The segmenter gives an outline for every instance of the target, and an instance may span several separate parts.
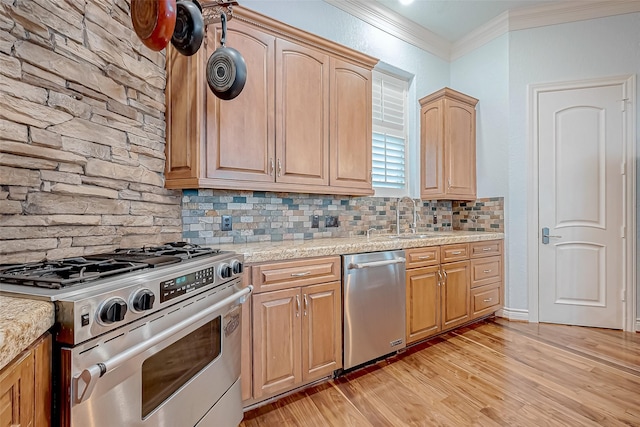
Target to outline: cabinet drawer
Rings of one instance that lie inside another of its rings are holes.
[[[300,259],[302,260],[277,262],[254,265],[251,267],[252,277],[252,283],[254,286],[254,293],[290,288],[291,287],[322,283],[333,281],[339,281],[341,278],[341,268],[340,257],[322,257],[322,258]]]
[[[494,256],[496,257],[491,257],[479,259],[475,259],[471,261],[472,268],[471,269],[471,286],[472,288],[488,284],[490,283],[502,281],[502,256]]]
[[[469,246],[468,242],[463,244],[456,244],[446,245],[441,247],[441,262],[444,263],[456,261],[465,260],[469,258]]]
[[[405,249],[406,265],[406,269],[436,265],[440,263],[440,246],[435,246],[431,247],[409,249]]]
[[[475,242],[470,244],[470,258],[476,258],[490,256],[499,255],[503,253],[503,240],[494,240],[492,241]]]
[[[502,304],[502,299],[501,292],[502,288],[500,283],[493,284],[473,289],[471,291],[472,318],[477,318],[491,313],[499,309]]]

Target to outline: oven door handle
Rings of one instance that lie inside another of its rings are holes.
[[[253,286],[250,285],[220,301],[204,310],[174,325],[155,335],[151,338],[136,345],[126,350],[103,362],[92,365],[85,369],[78,375],[73,378],[74,387],[73,396],[75,404],[81,403],[89,398],[99,378],[108,372],[120,366],[129,360],[141,354],[192,324],[202,319],[239,299],[238,303],[242,304],[253,291]]]

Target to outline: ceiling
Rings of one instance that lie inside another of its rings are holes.
[[[411,4],[407,6],[400,4],[399,0],[375,0],[381,5],[422,26],[450,42],[454,42],[506,11],[553,3],[566,2],[584,2],[587,0],[556,0],[552,1],[544,0],[416,0]]]

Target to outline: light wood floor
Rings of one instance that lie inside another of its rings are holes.
[[[496,319],[482,322],[441,336],[408,350],[403,354],[247,412],[241,426],[394,426],[640,426],[640,334],[617,331],[546,324],[526,324]]]

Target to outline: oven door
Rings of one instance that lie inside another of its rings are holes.
[[[62,407],[61,425],[75,427],[132,426],[237,426],[243,417],[239,387],[233,387],[240,375],[241,315],[241,302],[251,291],[250,287],[240,290],[238,280],[224,287],[205,292],[89,342],[71,349],[62,349],[61,357],[63,381],[67,388],[67,401]],[[225,407],[216,421],[205,414],[218,412],[221,408],[214,408],[218,402]],[[227,407],[235,413],[226,413]],[[211,420],[208,424],[202,423],[207,419]]]

